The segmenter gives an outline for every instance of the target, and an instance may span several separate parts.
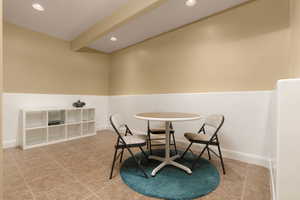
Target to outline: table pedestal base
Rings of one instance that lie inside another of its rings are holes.
[[[189,174],[192,174],[192,172],[189,168],[174,161],[176,159],[180,157],[180,155],[177,155],[173,156],[169,158],[165,158],[157,156],[150,156],[147,158],[155,160],[162,161],[162,163],[153,170],[151,174],[153,176],[155,176],[157,172],[163,168],[164,167],[168,165],[172,165],[185,171]]]

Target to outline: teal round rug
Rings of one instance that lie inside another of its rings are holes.
[[[157,173],[155,177],[151,176],[151,171],[161,163],[158,161],[144,159],[142,154],[138,153],[136,156],[143,159],[142,164],[149,177],[147,180],[142,173],[137,167],[137,165],[132,157],[129,158],[123,162],[120,172],[123,181],[131,188],[137,192],[147,196],[171,200],[189,200],[203,196],[204,196],[216,189],[219,185],[220,179],[219,173],[215,166],[211,164],[208,160],[201,158],[191,174],[193,175],[189,175],[180,169],[171,166],[167,166]],[[176,161],[190,168],[195,158],[189,151],[183,159],[177,159]],[[164,150],[153,150],[153,154],[164,157]]]

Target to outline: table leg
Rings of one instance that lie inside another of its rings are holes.
[[[165,125],[166,125],[166,139],[165,144],[166,142],[165,151],[165,158],[163,158],[156,156],[149,156],[149,159],[153,159],[155,160],[162,161],[162,163],[152,171],[151,175],[154,176],[155,176],[157,172],[167,165],[172,165],[185,171],[189,174],[193,173],[192,172],[189,168],[174,161],[176,159],[180,157],[181,156],[177,155],[170,157],[170,122],[167,121]]]
[[[169,160],[170,156],[170,122],[166,121],[165,123],[166,129],[166,139],[165,154],[166,160]]]

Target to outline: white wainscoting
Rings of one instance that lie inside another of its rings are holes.
[[[270,149],[270,162],[269,164],[271,189],[272,195],[272,200],[276,200],[276,184],[277,164],[277,127],[278,123],[277,122],[278,118],[277,111],[278,113],[277,102],[277,97],[278,93],[276,88],[272,93],[271,95],[271,99],[269,107],[269,116],[268,129],[270,137],[271,148]]]
[[[130,127],[134,127],[138,132],[146,132],[146,121],[136,119],[133,117],[136,113],[143,112],[154,112],[158,111],[175,112],[185,112],[198,113],[204,116],[216,113],[220,113],[225,115],[225,122],[220,135],[225,156],[235,159],[268,167],[269,167],[270,150],[271,146],[270,141],[270,136],[271,132],[268,127],[270,120],[270,106],[272,91],[251,91],[247,92],[222,92],[202,93],[180,94],[164,94],[142,95],[133,95],[111,96],[109,99],[110,113],[120,113],[126,120]],[[202,122],[201,121],[183,122],[179,122],[174,124],[176,131],[176,137],[178,141],[185,141],[183,134],[187,131],[198,131]]]
[[[299,114],[300,112],[300,79],[287,79],[285,80],[279,80],[277,83],[277,131],[276,139],[277,137],[276,145],[277,143],[276,154],[275,172],[274,174],[276,190],[276,199],[281,200],[300,200],[300,194],[299,190],[300,180],[299,172],[300,162],[299,154],[300,128],[299,124],[300,120]]]
[[[3,134],[4,148],[13,147],[17,146],[17,136],[21,130],[20,129],[21,118],[20,113],[21,108],[56,107],[61,107],[72,106],[72,103],[78,100],[86,102],[88,106],[96,108],[96,130],[107,128],[108,116],[108,104],[109,96],[76,95],[37,94],[10,93],[3,93]]]
[[[130,127],[140,132],[145,132],[146,128],[146,122],[133,117],[136,113],[143,112],[168,111],[175,112],[185,112],[198,113],[204,116],[216,113],[221,113],[225,115],[225,121],[224,126],[220,135],[225,156],[235,159],[264,166],[269,166],[270,151],[271,147],[269,136],[273,133],[270,129],[270,107],[272,91],[251,91],[247,92],[221,92],[203,93],[169,94],[137,95],[105,96],[71,95],[35,94],[4,93],[3,97],[4,123],[4,147],[12,147],[16,145],[17,139],[17,135],[20,130],[20,110],[24,107],[38,107],[69,106],[75,101],[79,99],[88,103],[88,105],[96,108],[97,130],[108,128],[108,116],[112,113],[119,113],[124,116]],[[182,122],[174,123],[177,141],[186,142],[183,133],[187,131],[197,131],[201,125],[202,121]]]

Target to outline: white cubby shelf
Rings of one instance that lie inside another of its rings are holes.
[[[87,107],[82,108],[52,108],[30,109],[22,109],[22,133],[20,136],[20,145],[22,149],[27,149],[57,143],[80,138],[90,136],[96,135],[95,112],[95,108]]]

